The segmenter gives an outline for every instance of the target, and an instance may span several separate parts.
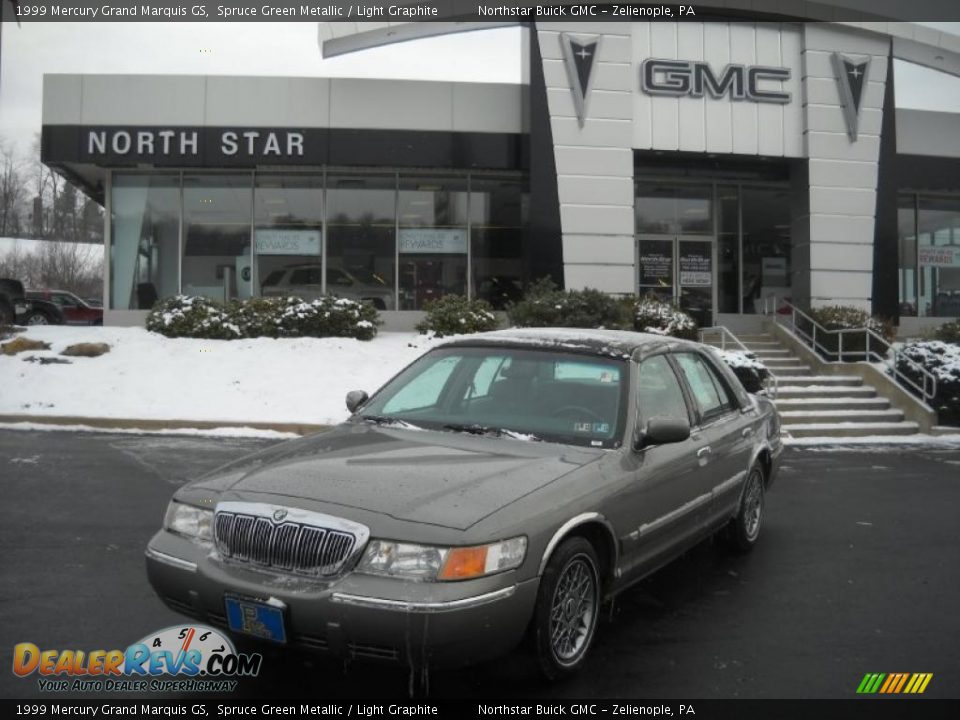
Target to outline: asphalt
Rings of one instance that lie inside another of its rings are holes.
[[[925,697],[960,698],[960,522],[960,450],[892,447],[836,450],[789,448],[781,476],[769,495],[763,537],[752,555],[732,556],[717,543],[705,543],[622,595],[604,614],[589,665],[578,677],[558,687],[541,684],[524,654],[465,671],[432,671],[429,691],[434,697],[507,698],[852,698],[865,672],[933,672]],[[20,680],[10,672],[13,644],[31,641],[42,648],[121,649],[153,631],[182,621],[155,598],[144,574],[143,548],[160,523],[170,494],[187,479],[272,441],[0,430],[0,698],[40,697],[35,677]],[[361,663],[345,664],[288,654],[267,656],[260,676],[242,681],[236,696],[255,698],[303,697],[407,698],[409,674],[401,668]]]

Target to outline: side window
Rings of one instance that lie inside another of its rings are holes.
[[[711,367],[698,355],[691,353],[677,353],[675,357],[691,389],[703,419],[708,420],[723,414],[735,407],[735,403],[724,384]]]
[[[638,401],[640,415],[644,423],[654,416],[665,416],[688,419],[688,411],[679,382],[665,356],[655,356],[642,362],[639,369],[638,380]]]
[[[311,268],[301,268],[293,271],[290,280],[290,284],[294,286],[311,285],[319,285],[321,281],[320,273],[319,269]]]

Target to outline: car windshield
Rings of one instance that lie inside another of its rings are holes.
[[[574,353],[506,347],[455,347],[434,350],[419,359],[380,390],[360,411],[358,419],[387,424],[407,424],[430,429],[608,448],[620,446],[626,406],[627,365],[624,360]]]

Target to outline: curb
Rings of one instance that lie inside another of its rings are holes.
[[[0,414],[0,423],[8,424],[17,423],[30,423],[54,425],[82,425],[105,430],[116,429],[153,431],[158,430],[178,430],[185,429],[208,430],[220,428],[248,428],[306,435],[329,429],[331,425],[325,425],[302,423],[285,423],[218,421],[116,418],[96,418],[76,416],[24,415]]]

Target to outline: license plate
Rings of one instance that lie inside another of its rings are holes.
[[[225,596],[225,603],[229,629],[234,631],[279,643],[286,643],[283,609],[254,600],[229,596]]]

